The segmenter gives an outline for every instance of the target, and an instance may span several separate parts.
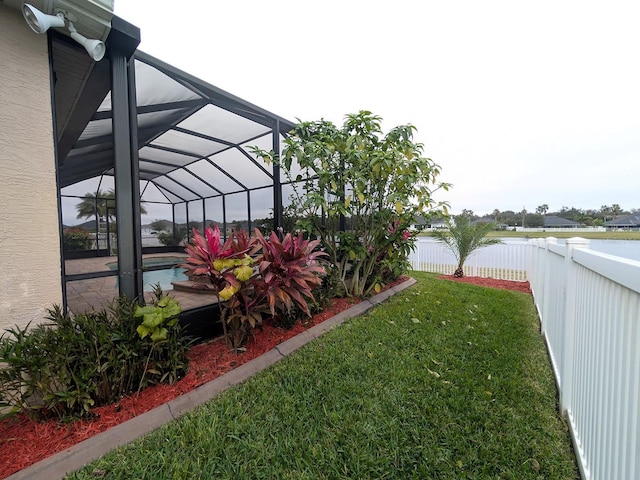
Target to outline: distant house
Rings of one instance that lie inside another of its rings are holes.
[[[430,219],[426,219],[421,216],[417,218],[415,223],[411,225],[410,230],[421,231],[426,229],[443,228],[448,228],[449,224],[448,220],[441,218]]]
[[[640,214],[627,215],[628,216],[605,222],[604,225],[607,229],[622,229],[626,230],[633,229],[640,229]]]
[[[493,217],[489,216],[485,216],[472,221],[471,220],[471,225],[476,225],[486,223],[491,223],[495,224],[495,230],[506,230],[509,226],[503,223],[497,223],[496,221]]]
[[[576,228],[580,227],[580,223],[572,220],[567,219],[557,216],[550,215],[544,217],[544,225],[543,223],[544,228]]]

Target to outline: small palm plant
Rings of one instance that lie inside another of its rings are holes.
[[[433,235],[437,240],[447,245],[454,255],[458,263],[453,276],[460,279],[464,276],[463,265],[471,253],[480,248],[496,244],[504,243],[498,238],[486,238],[487,233],[494,229],[494,223],[480,223],[472,225],[467,215],[459,215],[454,217],[454,221],[448,230],[434,230]]]

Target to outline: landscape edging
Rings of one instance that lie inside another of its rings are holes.
[[[392,296],[415,284],[417,280],[410,278],[404,282],[369,298],[283,342],[262,355],[199,387],[168,402],[68,448],[9,476],[4,480],[23,480],[35,478],[45,478],[51,480],[61,479],[112,450],[128,443],[164,425],[210,400],[232,386],[241,383],[257,373],[276,363],[306,344],[349,319],[362,315],[372,308],[387,300]]]

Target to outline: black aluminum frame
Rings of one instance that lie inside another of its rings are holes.
[[[136,49],[140,39],[139,29],[117,17],[113,17],[111,30],[107,43],[107,56],[104,61],[109,61],[112,110],[108,112],[95,112],[93,120],[111,120],[112,135],[87,141],[80,140],[60,154],[70,155],[68,168],[58,157],[59,188],[90,177],[83,169],[83,165],[106,165],[101,175],[108,175],[111,168],[115,181],[117,218],[118,272],[98,272],[76,275],[65,275],[64,254],[62,271],[64,304],[66,309],[66,281],[118,275],[119,294],[134,298],[143,299],[143,281],[140,210],[140,167],[139,150],[144,147],[160,148],[169,153],[194,157],[193,153],[149,144],[155,139],[170,129],[226,145],[226,149],[238,149],[259,169],[272,180],[272,185],[249,188],[221,167],[208,160],[219,172],[234,181],[238,188],[232,192],[223,192],[209,181],[188,170],[190,174],[209,187],[216,194],[204,196],[173,178],[167,177],[180,187],[192,193],[196,199],[185,199],[161,185],[155,185],[161,192],[165,190],[182,201],[172,201],[164,194],[172,208],[173,226],[175,232],[175,206],[184,203],[189,225],[189,205],[195,201],[202,203],[203,221],[206,221],[205,199],[221,197],[224,231],[226,237],[226,201],[228,196],[246,192],[248,221],[251,229],[251,191],[273,187],[274,230],[282,226],[282,185],[279,166],[273,165],[270,172],[244,151],[238,143],[192,131],[184,131],[174,123],[158,128],[139,130],[137,122],[137,114],[172,108],[184,110],[180,121],[210,104],[251,120],[270,129],[274,154],[279,155],[280,135],[285,136],[293,127],[293,123],[222,90]],[[136,99],[135,61],[141,61],[155,68],[203,98],[170,104],[138,106]],[[83,156],[74,154],[74,148],[102,145],[104,141],[104,146],[94,153]],[[169,163],[166,167],[177,169],[185,167]],[[242,141],[247,141],[266,136],[262,134]],[[108,160],[110,153],[112,147],[112,159]],[[63,137],[68,142],[68,135]],[[154,161],[160,165],[164,162]]]

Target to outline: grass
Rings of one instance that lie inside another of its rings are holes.
[[[530,295],[439,280],[432,274],[413,272],[419,283],[367,314],[338,327],[286,359],[163,428],[113,452],[69,477],[73,479],[115,478],[158,479],[540,479],[579,479],[566,426],[557,412],[556,389]]]
[[[527,270],[522,270],[493,267],[464,265],[464,272],[466,276],[477,276],[487,278],[506,279],[516,281],[527,281]],[[444,275],[453,275],[456,269],[456,264],[446,263],[448,264],[437,264],[433,262],[421,262],[412,262],[412,268],[418,271],[433,272],[437,272]]]

